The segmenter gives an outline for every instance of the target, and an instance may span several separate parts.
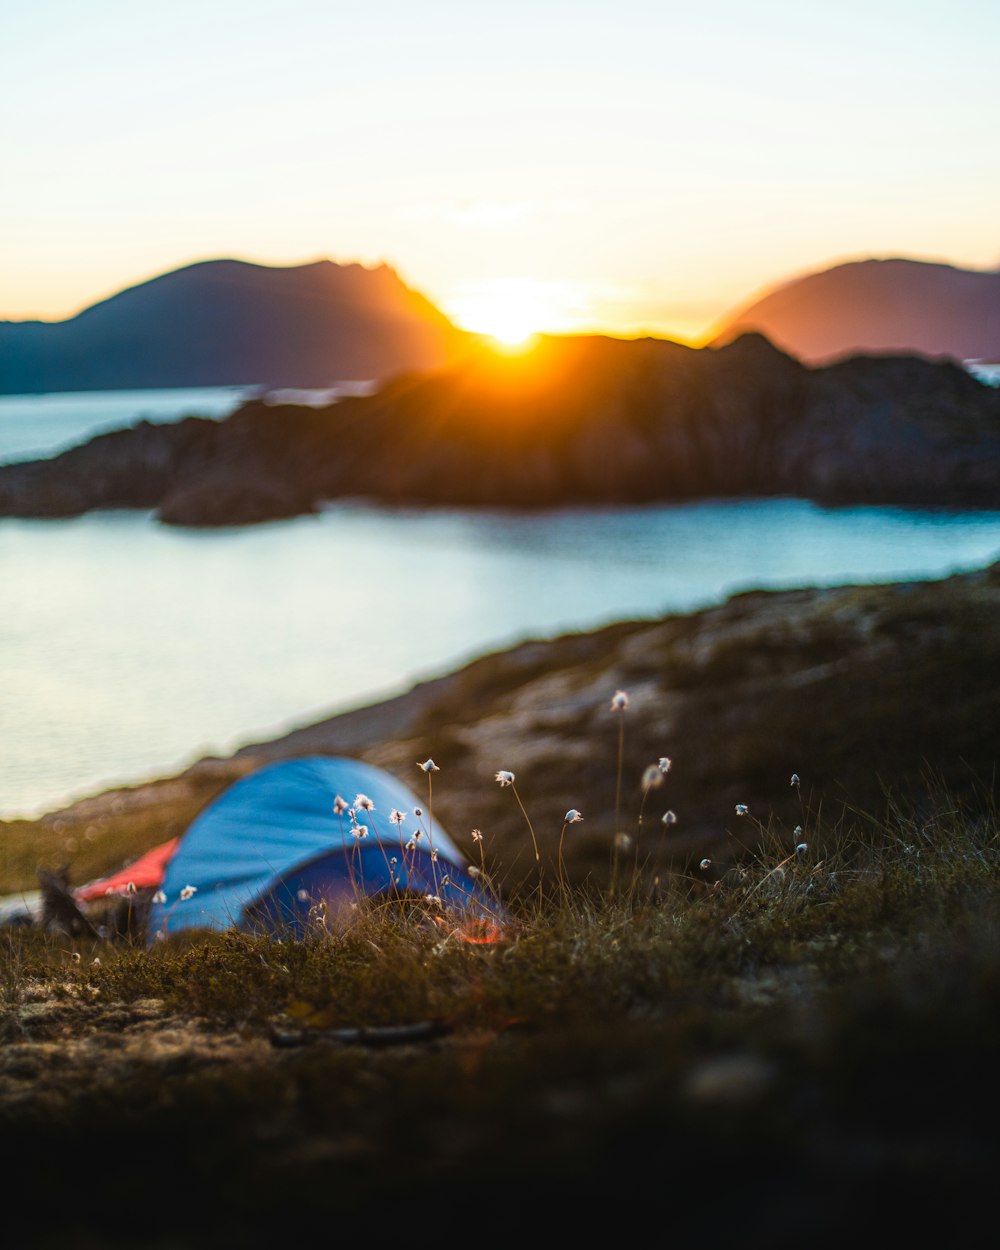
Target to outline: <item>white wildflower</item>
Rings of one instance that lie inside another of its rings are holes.
[[[187,901],[193,897],[197,891],[197,887],[187,884],[181,890],[179,895],[180,901]]]
[[[564,817],[564,823],[568,825],[569,824],[578,823],[584,819],[581,813],[577,809],[573,808],[567,811]]]
[[[623,711],[627,709],[629,701],[629,696],[624,690],[617,690],[612,697],[610,706],[612,711]]]
[[[650,764],[644,771],[642,777],[641,784],[644,791],[659,787],[663,782],[663,775],[657,764]]]
[[[427,760],[417,765],[423,772],[428,773],[441,770],[435,763],[432,758],[428,758]]]
[[[495,775],[495,780],[503,787],[508,786],[512,786],[515,780],[515,773],[505,770],[499,770]]]

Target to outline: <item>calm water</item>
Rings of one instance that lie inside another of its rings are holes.
[[[262,394],[256,386],[234,386],[103,392],[82,392],[0,397],[0,464],[52,455],[103,432],[132,426],[143,420],[157,423],[172,422],[190,414],[220,419],[230,414],[242,401]],[[372,388],[370,382],[346,382],[324,390],[272,390],[264,396],[267,401],[324,405],[345,394],[363,394]]]
[[[715,603],[738,589],[938,576],[1000,557],[1000,513],[954,514],[867,508],[827,511],[795,500],[530,514],[394,511],[345,502],[315,516],[239,530],[196,532],[159,527],[147,515],[105,512],[67,521],[0,520],[0,815],[33,814],[106,787],[175,770],[207,753],[217,753],[403,689],[480,653],[521,639]],[[247,393],[242,387],[205,390],[0,399],[0,456],[76,441],[99,424],[172,419],[188,411],[221,417]]]

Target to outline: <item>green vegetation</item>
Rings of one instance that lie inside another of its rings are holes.
[[[410,1216],[451,1238],[477,1217],[516,1233],[522,1197],[547,1203],[564,1232],[647,1205],[681,1242],[735,1237],[752,1246],[838,1242],[857,1233],[860,1203],[890,1221],[894,1236],[950,1234],[955,1217],[990,1216],[1000,1092],[994,1061],[1000,1035],[1000,820],[996,797],[999,568],[935,584],[745,595],[693,617],[629,623],[485,658],[436,685],[364,740],[346,741],[343,720],[316,727],[309,748],[360,755],[417,784],[417,760],[435,758],[434,814],[496,885],[513,918],[498,943],[471,944],[424,905],[364,904],[346,928],[279,943],[237,933],[179,936],[149,949],[11,930],[0,935],[0,1131],[28,1175],[43,1176],[59,1203],[19,1209],[9,1230],[27,1244],[79,1247],[80,1213],[111,1202],[114,1218],[88,1217],[86,1247],[273,1244],[298,1217],[361,1236]],[[280,744],[164,782],[98,798],[44,819],[0,828],[3,888],[31,888],[36,866],[70,860],[74,882],[111,868],[179,829],[230,779],[283,750]],[[629,691],[627,710],[609,707],[616,689]],[[516,773],[516,790],[493,779],[499,770]],[[566,888],[560,887],[560,835],[564,835]],[[166,1176],[179,1211],[164,1205]],[[204,1204],[205,1225],[186,1215]]]
[[[719,1232],[751,1217],[761,1241],[819,1219],[831,1185],[847,1201],[930,1188],[924,1219],[995,1165],[996,1082],[990,1061],[1000,1037],[1000,820],[987,803],[968,810],[941,792],[930,803],[874,823],[859,816],[828,830],[810,814],[811,842],[796,852],[793,831],[742,817],[747,850],[738,867],[656,878],[625,864],[617,893],[584,886],[539,898],[530,879],[509,902],[514,916],[501,942],[471,945],[424,909],[368,903],[345,930],[281,943],[233,932],[173,939],[146,949],[10,931],[0,947],[0,1130],[26,1161],[56,1176],[68,1204],[51,1229],[53,1246],[70,1240],[71,1213],[113,1174],[120,1223],[98,1229],[89,1245],[148,1244],[136,1231],[161,1185],[160,1167],[181,1180],[188,1201],[208,1201],[210,1235],[249,1240],[287,1219],[287,1207],[363,1224],[392,1176],[428,1201],[441,1182],[455,1212],[474,1212],[540,1177],[573,1223],[596,1178],[620,1167],[623,1185],[644,1187],[666,1168],[673,1188],[724,1185],[739,1207],[712,1215]],[[694,1232],[702,1216],[687,1207],[673,1216],[674,1227]],[[377,1033],[388,1026],[420,1026],[400,1039]]]

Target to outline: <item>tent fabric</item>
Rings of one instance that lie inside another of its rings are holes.
[[[121,871],[111,875],[88,883],[73,892],[79,901],[88,902],[107,896],[127,893],[130,883],[137,889],[155,889],[160,886],[165,874],[167,864],[174,854],[179,843],[179,838],[174,838],[154,847]]]
[[[428,850],[408,850],[390,842],[376,846],[363,845],[350,850],[336,849],[290,871],[244,911],[243,926],[254,931],[280,932],[291,937],[303,937],[311,927],[350,908],[360,893],[368,897],[409,895],[429,901],[434,912],[460,913],[476,922],[497,925],[501,919],[498,903],[459,867],[439,853],[435,863]]]
[[[403,856],[399,845],[423,827],[423,843],[437,851],[440,875],[462,876],[462,889],[478,899],[484,898],[465,871],[464,857],[437,822],[430,831],[426,812],[420,819],[413,812],[422,802],[396,778],[370,765],[351,758],[315,756],[288,760],[268,765],[234,783],[193,821],[166,867],[160,887],[166,901],[152,904],[149,925],[151,938],[193,927],[248,927],[246,908],[264,898],[290,873],[326,856],[331,871],[359,850],[347,813],[336,815],[332,807],[338,794],[351,806],[360,793],[372,799],[372,811],[357,811],[357,822],[368,827],[369,837],[360,843],[367,866],[376,853],[386,875],[382,888],[390,885],[380,842],[389,856]],[[401,829],[388,819],[393,808],[406,814]],[[422,891],[428,876],[421,874]]]

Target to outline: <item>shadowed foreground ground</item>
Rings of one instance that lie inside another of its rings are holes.
[[[636,1237],[640,1216],[676,1244],[736,1238],[744,1245],[839,1244],[863,1227],[898,1237],[943,1235],[991,1213],[997,1146],[1000,941],[995,763],[998,757],[997,568],[936,584],[744,596],[697,616],[633,623],[488,658],[390,705],[344,717],[166,782],[94,799],[37,823],[4,827],[4,888],[30,885],[36,863],[71,857],[74,880],[109,867],[173,830],[230,777],[271,756],[316,749],[362,754],[414,784],[415,760],[435,756],[435,811],[468,852],[474,824],[518,919],[502,944],[470,947],[423,913],[362,916],[347,934],[278,945],[236,935],[135,949],[10,933],[0,943],[0,1133],[8,1158],[4,1222],[19,1245],[98,1246],[269,1245],[305,1231],[385,1242],[415,1235],[490,1241],[595,1231],[602,1211],[615,1237]],[[537,912],[527,830],[510,792],[491,781],[497,768],[512,768],[541,840],[547,882],[564,811],[583,810],[567,856],[574,900]],[[631,891],[631,863],[618,861],[618,893],[608,898],[609,851],[616,825],[640,839],[649,866]],[[643,767],[663,754],[675,762],[638,821]],[[620,721],[608,701],[626,689],[621,814],[614,813]],[[386,1026],[421,1026],[399,1040],[369,1032]]]

